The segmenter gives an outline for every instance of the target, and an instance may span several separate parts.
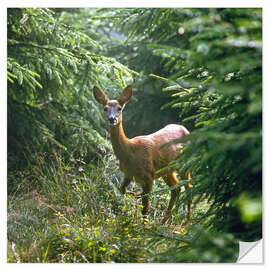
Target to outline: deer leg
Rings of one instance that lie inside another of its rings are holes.
[[[148,214],[149,210],[150,202],[149,204],[150,193],[152,190],[153,180],[149,180],[148,182],[144,183],[143,187],[141,188],[143,188],[142,197],[142,202],[143,208],[142,212],[143,216],[146,216]]]
[[[123,194],[127,193],[126,192],[126,188],[130,183],[130,182],[133,180],[125,177],[123,180],[123,181],[120,187],[120,192]]]
[[[142,194],[142,192],[136,192],[130,191],[126,191],[126,194],[129,194],[135,197],[136,198],[141,196]]]
[[[171,196],[168,208],[166,212],[165,216],[162,221],[161,223],[163,224],[168,220],[171,215],[171,210],[172,210],[176,200],[179,194],[180,190],[180,188],[176,188],[176,189],[171,190]],[[177,177],[176,176],[175,171],[172,171],[170,174],[169,173],[165,179],[165,183],[166,181],[167,185],[171,187],[177,185],[178,181]]]
[[[137,192],[127,191],[126,189],[128,185],[129,185],[132,180],[128,178],[125,177],[120,187],[120,192],[123,194],[129,194],[134,196],[137,197],[141,196],[142,193],[141,192]]]

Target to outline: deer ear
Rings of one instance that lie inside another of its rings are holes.
[[[122,93],[118,98],[119,99],[117,99],[121,106],[122,106],[126,103],[128,102],[132,95],[132,86],[130,85],[128,86],[124,89]]]
[[[109,100],[104,92],[98,88],[99,87],[94,86],[93,91],[95,99],[104,106],[107,104],[108,100]]]

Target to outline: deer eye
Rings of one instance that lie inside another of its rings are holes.
[[[104,107],[104,112],[107,112],[108,110],[108,108],[106,107]]]
[[[117,110],[119,112],[121,112],[122,108],[120,107],[118,107]]]

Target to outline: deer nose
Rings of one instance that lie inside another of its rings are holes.
[[[114,124],[116,123],[116,118],[114,116],[110,116],[108,119],[109,123]]]

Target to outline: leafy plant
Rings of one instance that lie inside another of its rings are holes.
[[[102,48],[98,42],[102,35],[93,34],[93,29],[86,32],[81,29],[79,24],[72,25],[65,21],[67,16],[57,10],[32,8],[20,9],[10,8],[8,12],[8,59],[7,63],[8,75],[8,110],[9,154],[13,156],[9,166],[24,166],[35,160],[34,153],[39,152],[52,152],[60,150],[67,156],[77,158],[83,157],[90,161],[97,153],[110,149],[109,145],[105,139],[105,132],[103,118],[92,97],[92,89],[94,85],[112,85],[120,90],[136,73],[112,58],[98,54]]]

